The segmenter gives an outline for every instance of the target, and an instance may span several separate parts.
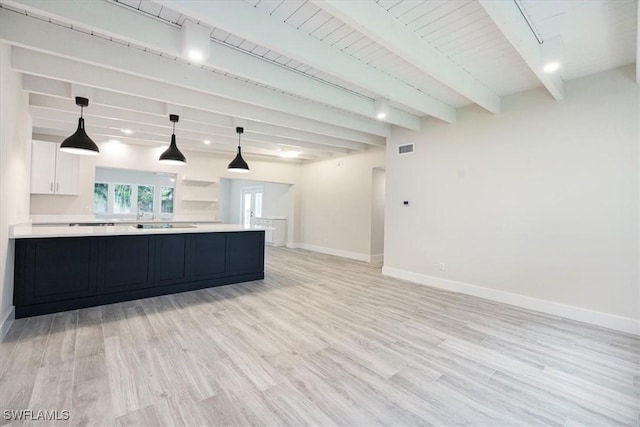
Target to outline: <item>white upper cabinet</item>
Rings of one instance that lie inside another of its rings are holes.
[[[79,159],[77,155],[70,154],[59,151],[58,144],[44,141],[32,140],[31,169],[31,194],[43,194],[78,195],[78,187]]]

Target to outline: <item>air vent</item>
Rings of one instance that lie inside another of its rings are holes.
[[[398,155],[403,155],[410,154],[414,152],[414,145],[412,142],[411,144],[407,144],[398,146]]]

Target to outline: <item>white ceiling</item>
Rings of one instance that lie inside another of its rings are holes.
[[[383,145],[392,125],[418,130],[425,115],[454,123],[457,108],[473,104],[500,115],[500,97],[538,87],[546,88],[552,97],[561,100],[563,81],[636,62],[638,0],[517,0],[541,41],[560,35],[564,39],[565,61],[557,77],[542,74],[538,65],[539,44],[513,0],[253,0],[238,1],[148,0],[0,0],[0,39],[14,46],[13,68],[25,74],[24,86],[29,92],[36,131],[61,136],[73,132],[78,116],[72,97],[90,88],[91,106],[85,111],[88,132],[98,141],[114,138],[133,143],[158,145],[167,143],[170,126],[167,116],[170,110],[182,114],[177,133],[180,145],[190,149],[232,152],[237,141],[234,129],[238,122],[246,127],[243,143],[253,155],[275,156],[281,150],[297,147],[303,160],[315,160]],[[180,28],[187,19],[210,28],[212,56],[203,64],[192,63],[181,55]],[[377,98],[389,99],[392,110],[385,122],[374,120],[374,103]],[[121,128],[135,129],[134,136],[122,135]]]

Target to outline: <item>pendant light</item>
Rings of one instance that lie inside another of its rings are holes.
[[[159,159],[160,162],[164,164],[177,165],[186,165],[186,160],[185,156],[181,153],[177,146],[176,142],[175,131],[175,123],[179,121],[179,115],[170,114],[170,120],[173,124],[173,132],[171,137],[171,141],[170,145],[167,150],[162,153]]]
[[[75,97],[76,105],[81,106],[81,116],[79,120],[77,129],[75,133],[63,141],[60,147],[60,151],[73,154],[86,155],[98,155],[100,151],[98,147],[85,132],[83,113],[83,108],[88,106],[89,102],[88,98],[79,97]]]
[[[243,127],[236,127],[236,131],[238,134],[238,152],[236,156],[232,162],[228,166],[228,172],[246,173],[250,172],[249,171],[249,167],[242,157],[241,153],[240,138],[244,130]]]

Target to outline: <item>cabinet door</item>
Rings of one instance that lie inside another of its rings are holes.
[[[27,248],[26,287],[25,304],[56,301],[92,295],[95,291],[97,256],[97,249],[90,239],[84,238],[55,238],[29,241]]]
[[[286,220],[274,220],[273,242],[272,243],[276,246],[283,246],[286,241]]]
[[[67,195],[78,195],[78,182],[79,156],[74,154],[65,153],[57,150],[56,155],[55,192],[56,194]]]
[[[150,236],[124,236],[122,237],[109,237],[100,240],[100,253],[99,272],[98,293],[103,294],[153,287],[154,250]]]
[[[157,241],[156,248],[157,253],[156,257],[156,284],[161,286],[184,282],[187,281],[187,240],[185,234],[178,234],[176,235],[163,235],[155,236]]]
[[[252,231],[250,232],[243,232],[227,233],[227,270],[230,275],[264,272],[264,232],[258,231]]]
[[[49,142],[32,140],[31,167],[31,194],[53,194],[55,183],[55,169],[57,144]]]
[[[274,242],[274,230],[272,229],[274,225],[274,221],[272,220],[263,220],[263,224],[262,225],[267,228],[265,231],[265,242],[268,244],[273,244]]]
[[[191,280],[205,280],[224,276],[229,274],[226,267],[225,249],[227,237],[230,233],[217,233],[195,234],[189,235],[189,240],[190,250],[189,254],[190,264],[190,274]]]

